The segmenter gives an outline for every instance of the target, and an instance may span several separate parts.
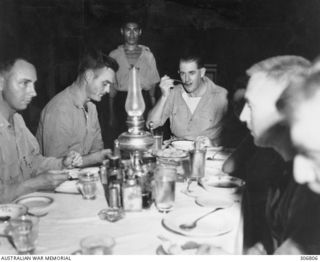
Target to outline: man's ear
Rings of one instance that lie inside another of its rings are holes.
[[[200,70],[201,79],[203,77],[204,77],[206,72],[206,68],[202,67]]]
[[[85,78],[85,79],[87,82],[91,82],[94,78],[94,74],[93,70],[89,69],[87,70],[86,70],[84,74]]]
[[[124,35],[124,32],[122,27],[120,30],[121,35]]]
[[[140,37],[142,33],[142,29],[140,29],[139,31],[139,35]]]

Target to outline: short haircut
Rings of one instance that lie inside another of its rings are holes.
[[[140,17],[133,15],[127,15],[122,18],[121,24],[121,28],[124,29],[128,23],[134,23],[138,25],[139,29],[141,29],[143,24],[141,17]]]
[[[5,59],[4,58],[1,62],[0,60],[0,75],[2,75],[6,73],[10,72],[10,71],[16,62],[16,61],[21,60],[25,61],[29,63],[32,63],[30,62],[26,58],[20,57],[9,57]]]
[[[104,54],[100,51],[94,50],[90,50],[85,53],[82,57],[79,64],[78,71],[78,75],[80,76],[84,74],[86,70],[95,70],[100,69],[106,67],[111,69],[115,72],[117,72],[119,68],[119,66],[115,59],[111,58],[111,57]]]
[[[272,57],[255,64],[246,71],[247,75],[251,77],[254,73],[264,73],[268,76],[276,80],[289,80],[291,76],[298,74],[309,68],[311,64],[308,60],[304,58],[299,56],[288,55],[286,56],[280,56]]]
[[[307,102],[314,98],[317,93],[320,92],[320,71],[312,71],[312,67],[309,73],[305,72],[295,77],[281,95],[277,102],[276,106],[280,112],[284,114],[289,122],[293,119],[297,108],[302,104]]]
[[[204,66],[203,60],[201,55],[200,54],[186,51],[182,53],[181,52],[179,61],[182,62],[196,62],[198,68],[203,68]]]

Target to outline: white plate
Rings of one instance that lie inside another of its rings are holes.
[[[29,197],[24,197],[19,199],[15,201],[17,204],[21,204],[27,207],[29,212],[30,213],[36,215],[43,215],[49,212],[50,207],[54,200],[50,197],[44,196],[27,196]]]
[[[55,192],[60,193],[78,194],[80,194],[77,184],[77,181],[66,181],[61,184],[55,189]]]
[[[99,174],[100,168],[98,167],[90,167],[88,168],[84,168],[79,171],[80,174],[87,173],[93,174],[97,176],[99,176]]]
[[[49,172],[53,174],[67,174],[73,178],[78,178],[79,173],[80,169],[78,168],[73,168],[75,169],[71,169],[55,170],[50,170]]]
[[[195,201],[199,206],[211,208],[213,209],[218,207],[225,208],[231,207],[233,205],[233,201],[231,199],[219,198],[213,195],[209,195],[209,197],[206,193],[206,195],[204,195],[197,197]]]
[[[206,191],[214,193],[219,193],[217,192],[224,193],[234,193],[238,191],[239,189],[245,185],[245,181],[239,178],[234,177],[227,175],[224,175],[220,176],[207,176],[200,179],[200,184],[204,187]]]
[[[218,211],[209,215],[198,221],[197,226],[193,230],[187,231],[180,229],[179,225],[185,223],[189,223],[212,210],[212,208],[200,208],[196,210],[189,208],[184,208],[175,210],[168,214],[162,221],[162,225],[168,230],[175,233],[187,236],[198,237],[208,237],[217,236],[229,232],[232,228],[230,219],[222,209]]]
[[[187,151],[195,150],[194,149],[194,141],[182,140],[177,140],[172,142],[171,141],[171,145],[176,149]]]

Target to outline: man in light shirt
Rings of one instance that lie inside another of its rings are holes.
[[[154,128],[161,126],[169,119],[171,131],[176,137],[180,138],[193,140],[200,136],[208,137],[213,145],[220,145],[221,133],[223,126],[223,119],[227,111],[228,105],[227,94],[227,90],[213,83],[209,78],[205,76],[206,69],[202,63],[200,56],[191,54],[187,54],[180,57],[179,72],[181,80],[181,84],[174,86],[174,80],[165,75],[161,78],[160,87],[162,92],[162,96],[154,107],[150,112],[148,118],[148,123],[153,122]]]
[[[78,75],[76,79],[71,85],[51,99],[42,111],[36,137],[40,145],[41,152],[46,156],[62,157],[66,155],[68,151],[73,150],[81,154],[83,161],[82,167],[102,162],[111,151],[104,148],[96,107],[90,100],[97,102],[101,101],[102,96],[109,92],[110,88],[114,81],[115,73],[118,69],[118,64],[114,59],[97,51],[91,51],[84,55],[81,60],[78,70]]]
[[[116,75],[116,84],[111,88],[109,104],[110,104],[110,116],[111,126],[115,127],[117,135],[127,130],[126,122],[127,116],[125,109],[125,103],[127,96],[128,88],[133,84],[129,82],[130,76],[130,70],[133,66],[137,68],[142,92],[146,106],[144,114],[146,116],[149,111],[155,103],[155,86],[160,81],[155,58],[149,47],[142,45],[139,43],[142,32],[141,26],[138,20],[134,17],[128,17],[124,22],[120,30],[124,40],[124,44],[120,45],[114,50],[110,52],[110,56],[114,58],[119,63],[119,69]]]
[[[26,109],[32,98],[36,96],[35,85],[37,78],[36,70],[34,66],[23,58],[16,58],[6,60],[0,64],[0,203],[7,203],[24,194],[30,193],[39,190],[52,190],[69,177],[64,174],[51,174],[46,171],[53,169],[60,169],[70,167],[81,162],[80,156],[74,152],[66,153],[66,157],[58,159],[51,157],[43,157],[39,152],[39,146],[36,139],[26,126],[22,117],[18,112]]]

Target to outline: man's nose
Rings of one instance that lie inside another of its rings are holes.
[[[190,76],[187,74],[186,73],[183,77],[182,81],[186,83],[188,83],[190,80]]]
[[[248,112],[249,114],[248,106],[245,104],[241,112],[239,117],[240,121],[245,122],[247,122],[248,118]]]
[[[35,97],[37,94],[35,90],[35,86],[33,84],[29,86],[28,92],[31,97]]]

